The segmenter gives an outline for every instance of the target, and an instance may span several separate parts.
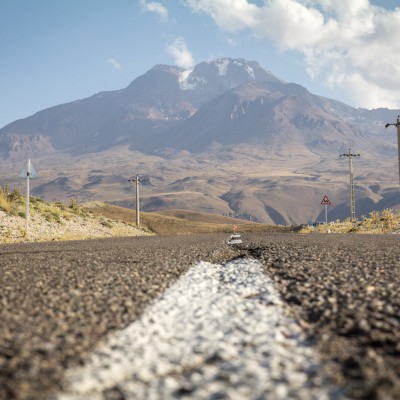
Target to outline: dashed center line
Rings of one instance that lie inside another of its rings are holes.
[[[238,260],[222,265],[201,262],[192,268],[148,307],[142,317],[123,330],[113,335],[93,353],[84,367],[67,372],[64,392],[57,396],[57,400],[106,399],[113,392],[127,399],[258,399],[262,398],[285,399],[340,399],[345,398],[341,391],[330,384],[320,373],[318,357],[311,346],[306,341],[300,328],[289,315],[273,286],[272,281],[264,274],[262,265],[254,260]]]

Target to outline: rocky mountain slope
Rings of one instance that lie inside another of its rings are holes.
[[[131,207],[133,202],[133,187],[127,182],[133,173],[144,177],[141,191],[143,209],[150,211],[181,208],[242,217],[260,222],[285,224],[300,223],[318,218],[322,212],[319,202],[326,193],[330,196],[333,206],[330,211],[332,218],[343,217],[348,213],[348,164],[337,157],[351,148],[362,156],[355,164],[357,215],[390,206],[400,207],[397,194],[397,145],[394,132],[384,130],[385,122],[394,122],[399,110],[370,110],[356,109],[334,100],[314,95],[300,85],[284,82],[263,69],[257,62],[226,58],[199,64],[190,70],[172,66],[158,65],[136,79],[126,89],[99,93],[89,98],[53,107],[0,128],[0,168],[6,171],[2,178],[5,183],[18,184],[14,177],[23,160],[30,156],[40,174],[33,187],[33,194],[52,200],[64,200],[72,197],[104,200]]]

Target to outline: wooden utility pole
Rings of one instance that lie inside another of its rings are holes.
[[[400,182],[400,116],[397,117],[397,122],[395,123],[387,123],[385,126],[385,128],[388,128],[390,126],[396,126],[397,128],[398,146],[398,155],[399,173],[399,184]]]
[[[351,222],[355,222],[356,221],[355,210],[355,203],[354,186],[354,182],[352,164],[352,158],[355,157],[360,157],[360,154],[353,154],[352,155],[351,150],[350,148],[348,153],[341,154],[340,157],[348,157],[349,161],[349,165],[350,183],[350,202],[351,218]]]
[[[139,228],[140,223],[139,208],[139,182],[141,182],[137,174],[136,177],[129,180],[131,182],[135,182],[136,192],[136,224]]]

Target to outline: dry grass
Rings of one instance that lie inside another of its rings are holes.
[[[149,234],[142,229],[138,229],[130,224],[115,221],[102,215],[93,214],[90,210],[86,210],[75,201],[71,201],[71,205],[67,206],[61,203],[51,203],[35,197],[30,197],[30,207],[29,234],[26,236],[25,215],[25,198],[20,199],[18,204],[8,202],[7,205],[11,203],[11,211],[8,213],[8,206],[5,211],[0,209],[0,243],[12,243],[24,241],[69,240],[76,240],[105,237],[130,236],[145,236]]]
[[[377,211],[371,212],[367,218],[367,216],[363,216],[361,221],[353,222],[349,219],[342,221],[338,220],[333,224],[326,225],[324,224],[315,228],[308,226],[304,227],[299,233],[350,233],[371,234],[400,233],[400,210],[394,210],[386,209],[381,212]]]
[[[158,235],[179,235],[209,233],[231,233],[235,224],[240,232],[275,231],[289,231],[289,228],[253,223],[242,220],[210,214],[183,210],[172,210],[157,213],[149,212],[140,212],[140,223],[141,227]],[[134,224],[136,219],[135,211],[121,207],[99,202],[90,202],[83,206],[85,210],[89,210],[96,214],[102,215],[107,218]]]

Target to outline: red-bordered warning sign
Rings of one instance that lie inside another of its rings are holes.
[[[331,203],[328,197],[326,196],[328,195],[325,195],[321,202],[321,205],[331,205]]]

